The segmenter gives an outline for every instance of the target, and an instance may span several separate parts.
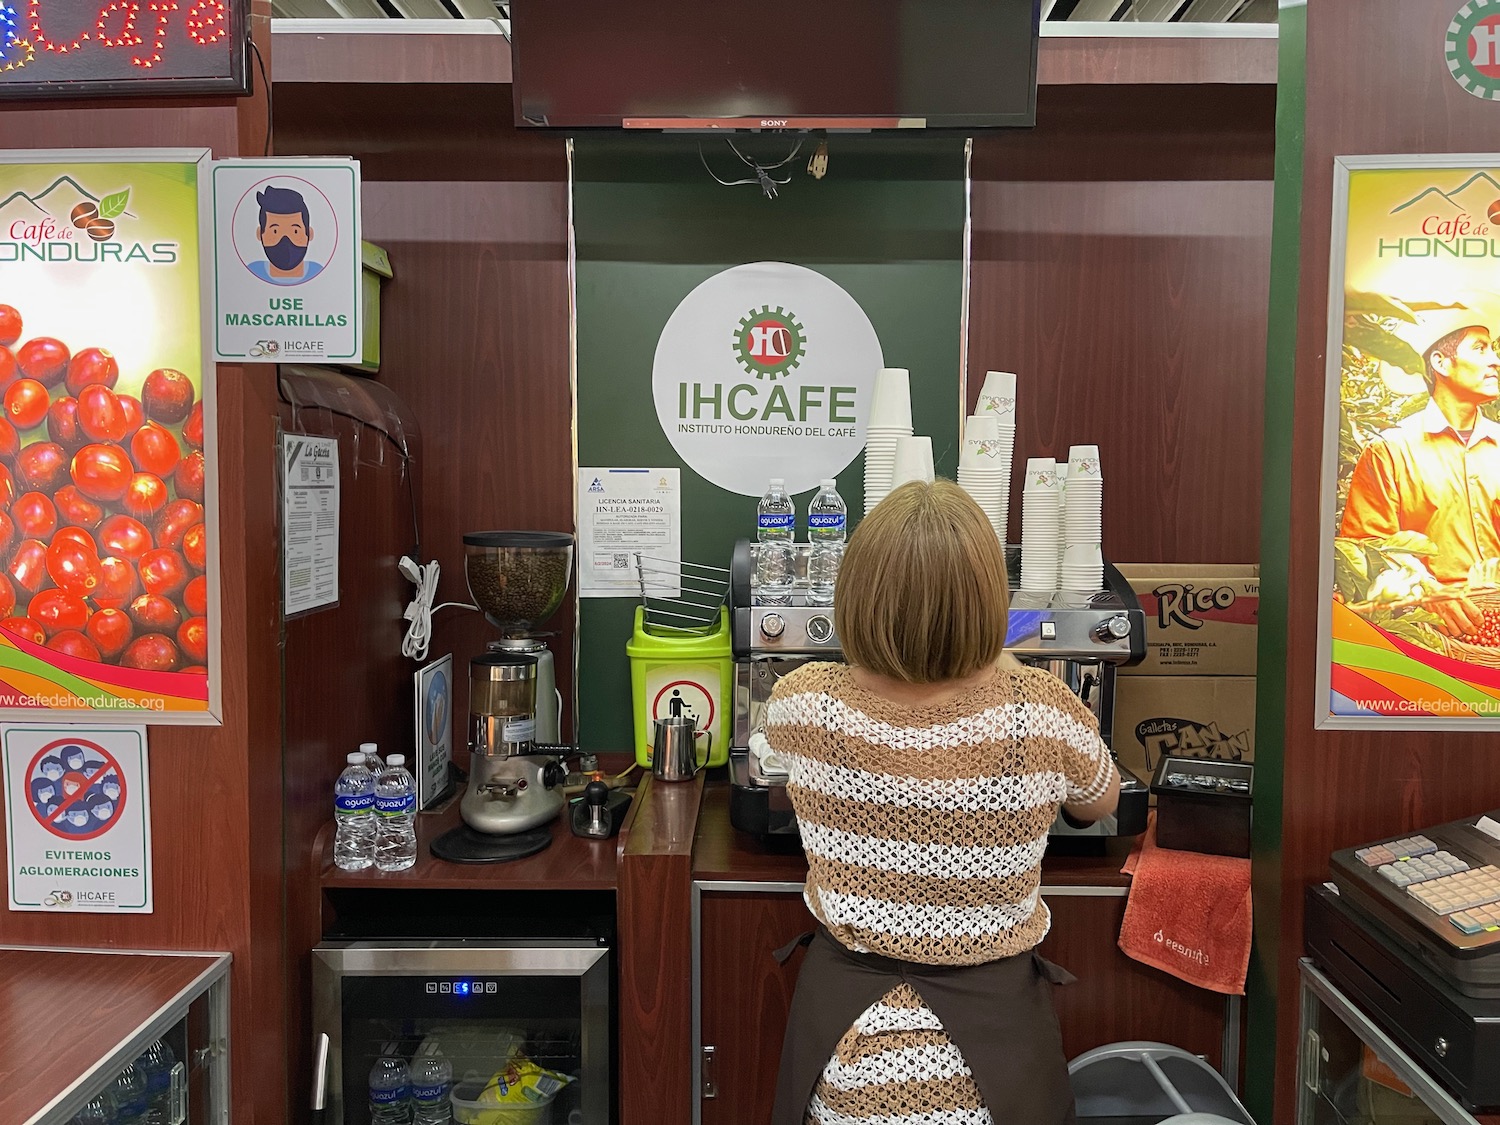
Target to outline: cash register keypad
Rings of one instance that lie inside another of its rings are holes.
[[[1375,868],[1404,859],[1422,857],[1436,852],[1437,848],[1430,839],[1421,835],[1416,835],[1356,850],[1356,857],[1367,867]]]
[[[1397,862],[1382,864],[1375,873],[1400,888],[1406,888],[1469,870],[1469,864],[1444,850],[1436,850],[1430,854],[1401,860]]]
[[[1434,880],[1410,887],[1407,892],[1437,914],[1451,916],[1450,920],[1465,933],[1476,933],[1500,923],[1500,866],[1487,866]]]

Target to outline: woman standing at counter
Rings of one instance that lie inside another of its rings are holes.
[[[1047,933],[1051,917],[1039,896],[1041,859],[1059,806],[1077,820],[1093,820],[1114,811],[1120,781],[1091,714],[1061,682],[1039,670],[1001,665],[1009,596],[1001,547],[983,511],[954,483],[902,485],[866,516],[848,543],[835,598],[837,626],[848,665],[807,664],[779,681],[768,708],[767,738],[790,772],[789,789],[810,867],[804,897],[820,924],[799,977],[783,1051],[772,1125],[854,1125],[877,1118],[905,1117],[963,1125],[1052,1125],[1073,1120],[1073,1106],[1050,986],[1072,978],[1031,952]]]

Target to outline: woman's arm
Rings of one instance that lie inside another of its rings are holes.
[[[1120,790],[1120,779],[1118,771],[1111,760],[1109,764],[1110,778],[1105,792],[1096,799],[1082,802],[1064,802],[1063,809],[1066,816],[1080,826],[1086,826],[1114,813],[1118,805]]]

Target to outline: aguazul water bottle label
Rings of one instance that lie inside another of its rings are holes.
[[[373,794],[361,794],[357,795],[335,795],[335,810],[337,814],[348,815],[354,815],[368,812],[374,808],[375,800]]]
[[[841,513],[810,513],[808,517],[809,528],[828,529],[836,529],[844,527],[846,523],[846,516]]]
[[[410,1095],[410,1088],[404,1084],[398,1087],[383,1089],[370,1089],[370,1103],[377,1105],[385,1105],[405,1101]]]
[[[795,515],[790,513],[764,513],[758,515],[758,527],[762,529],[794,529],[795,523]]]
[[[392,817],[413,811],[415,802],[414,797],[408,794],[376,797],[374,807],[377,815],[384,817]]]
[[[413,1084],[412,1089],[413,1098],[420,1102],[431,1102],[435,1103],[443,1101],[447,1097],[448,1091],[446,1085],[442,1084],[429,1085]]]

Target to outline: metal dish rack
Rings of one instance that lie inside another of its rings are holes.
[[[654,635],[707,636],[718,630],[730,590],[730,569],[660,558],[635,553],[646,632]]]

